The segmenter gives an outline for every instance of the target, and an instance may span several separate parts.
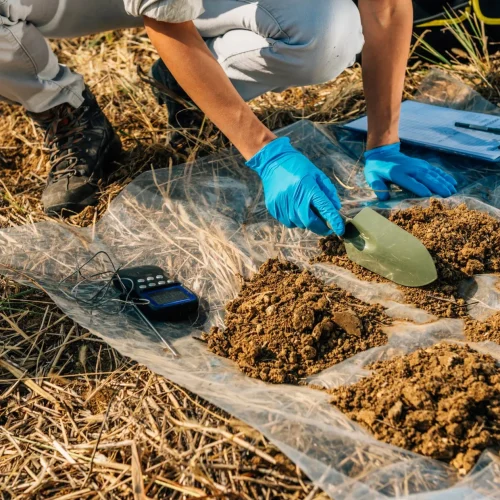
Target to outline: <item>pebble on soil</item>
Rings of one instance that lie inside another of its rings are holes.
[[[234,360],[242,372],[250,376],[267,382],[297,384],[303,379],[340,362],[360,352],[387,343],[387,337],[383,330],[384,325],[391,325],[391,320],[385,315],[383,306],[366,304],[340,288],[326,284],[309,272],[288,261],[269,260],[260,267],[259,271],[251,279],[243,280],[239,296],[226,305],[225,328],[214,327],[202,336],[213,353]]]
[[[481,354],[466,346],[442,343],[392,360],[380,361],[368,366],[373,371],[371,375],[350,386],[343,386],[331,390],[333,404],[353,420],[365,427],[379,440],[448,463],[457,469],[460,474],[465,474],[471,470],[484,449],[498,447],[500,443],[500,375],[496,360],[488,355]]]

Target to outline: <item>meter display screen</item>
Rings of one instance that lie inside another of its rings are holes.
[[[158,304],[168,304],[183,301],[190,299],[190,298],[182,288],[176,287],[172,287],[174,288],[169,288],[155,292],[150,293],[149,296]]]

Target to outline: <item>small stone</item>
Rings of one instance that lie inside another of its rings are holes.
[[[455,423],[453,423],[446,426],[446,431],[450,436],[459,437],[460,437],[462,433],[463,427],[461,424]]]
[[[398,400],[391,408],[388,413],[388,417],[394,422],[398,422],[401,418],[403,409],[403,405],[402,401]]]
[[[357,315],[351,310],[345,310],[347,311],[338,312],[334,313],[332,317],[333,322],[337,324],[341,328],[349,335],[361,337],[363,333],[363,325],[361,321]]]
[[[448,368],[452,367],[459,359],[457,355],[455,354],[450,353],[438,357],[439,362],[442,367]]]
[[[377,419],[376,413],[374,411],[370,410],[363,409],[357,413],[356,418],[358,421],[370,427],[374,424]]]
[[[493,394],[493,388],[489,387],[486,383],[478,381],[474,383],[469,387],[468,394],[475,402],[479,403],[484,401],[486,402],[490,400]]]
[[[293,314],[292,320],[294,329],[299,331],[303,331],[307,329],[312,329],[314,326],[314,311],[305,306],[301,306]]]
[[[428,394],[413,386],[410,386],[403,388],[402,393],[403,396],[413,407],[418,408],[422,407],[426,399],[428,399]]]
[[[422,432],[430,429],[435,422],[436,414],[434,411],[426,410],[417,410],[408,414],[408,415],[405,421],[405,426],[412,427]]]
[[[316,358],[317,352],[315,348],[311,346],[307,346],[302,349],[301,354],[302,357],[307,360],[312,360]]]
[[[332,333],[334,329],[334,324],[332,321],[328,320],[323,320],[323,321],[315,326],[312,333],[312,337],[316,340],[319,341],[323,335],[326,335]]]
[[[266,308],[266,314],[267,316],[271,316],[275,314],[276,310],[276,306],[274,305],[270,305],[270,306]]]

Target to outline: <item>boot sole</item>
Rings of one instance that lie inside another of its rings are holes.
[[[87,206],[95,206],[99,202],[99,198],[96,193],[76,203],[65,203],[44,208],[44,213],[51,216],[63,216],[65,217],[78,214],[84,210]],[[105,149],[100,162],[100,167],[103,175],[102,178],[106,184],[111,175],[117,169],[113,168],[114,162],[120,155],[122,151],[122,145],[116,134]]]

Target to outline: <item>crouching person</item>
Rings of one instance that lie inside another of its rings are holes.
[[[59,62],[47,43],[47,38],[70,37],[145,25],[149,36],[160,57],[151,69],[151,77],[182,97],[193,100],[231,141],[262,179],[267,207],[273,216],[288,227],[308,228],[319,234],[344,233],[337,191],[330,180],[284,138],[279,139],[258,120],[245,102],[268,91],[281,91],[291,86],[315,84],[333,79],[352,63],[363,47],[363,68],[369,123],[365,173],[369,184],[381,199],[388,199],[391,182],[421,196],[435,193],[445,197],[455,193],[455,181],[447,174],[423,161],[405,156],[399,150],[398,126],[404,79],[412,29],[412,0],[359,0],[359,8],[350,0],[256,0],[243,2],[238,0],[87,0],[5,0],[0,6],[0,96],[5,100],[22,105],[44,134],[45,145],[50,151],[50,171],[42,200],[47,214],[77,212],[98,201],[98,182],[105,179],[108,167],[120,152],[120,141],[80,75]],[[188,115],[178,102],[157,94],[168,108],[171,125],[182,126]]]

